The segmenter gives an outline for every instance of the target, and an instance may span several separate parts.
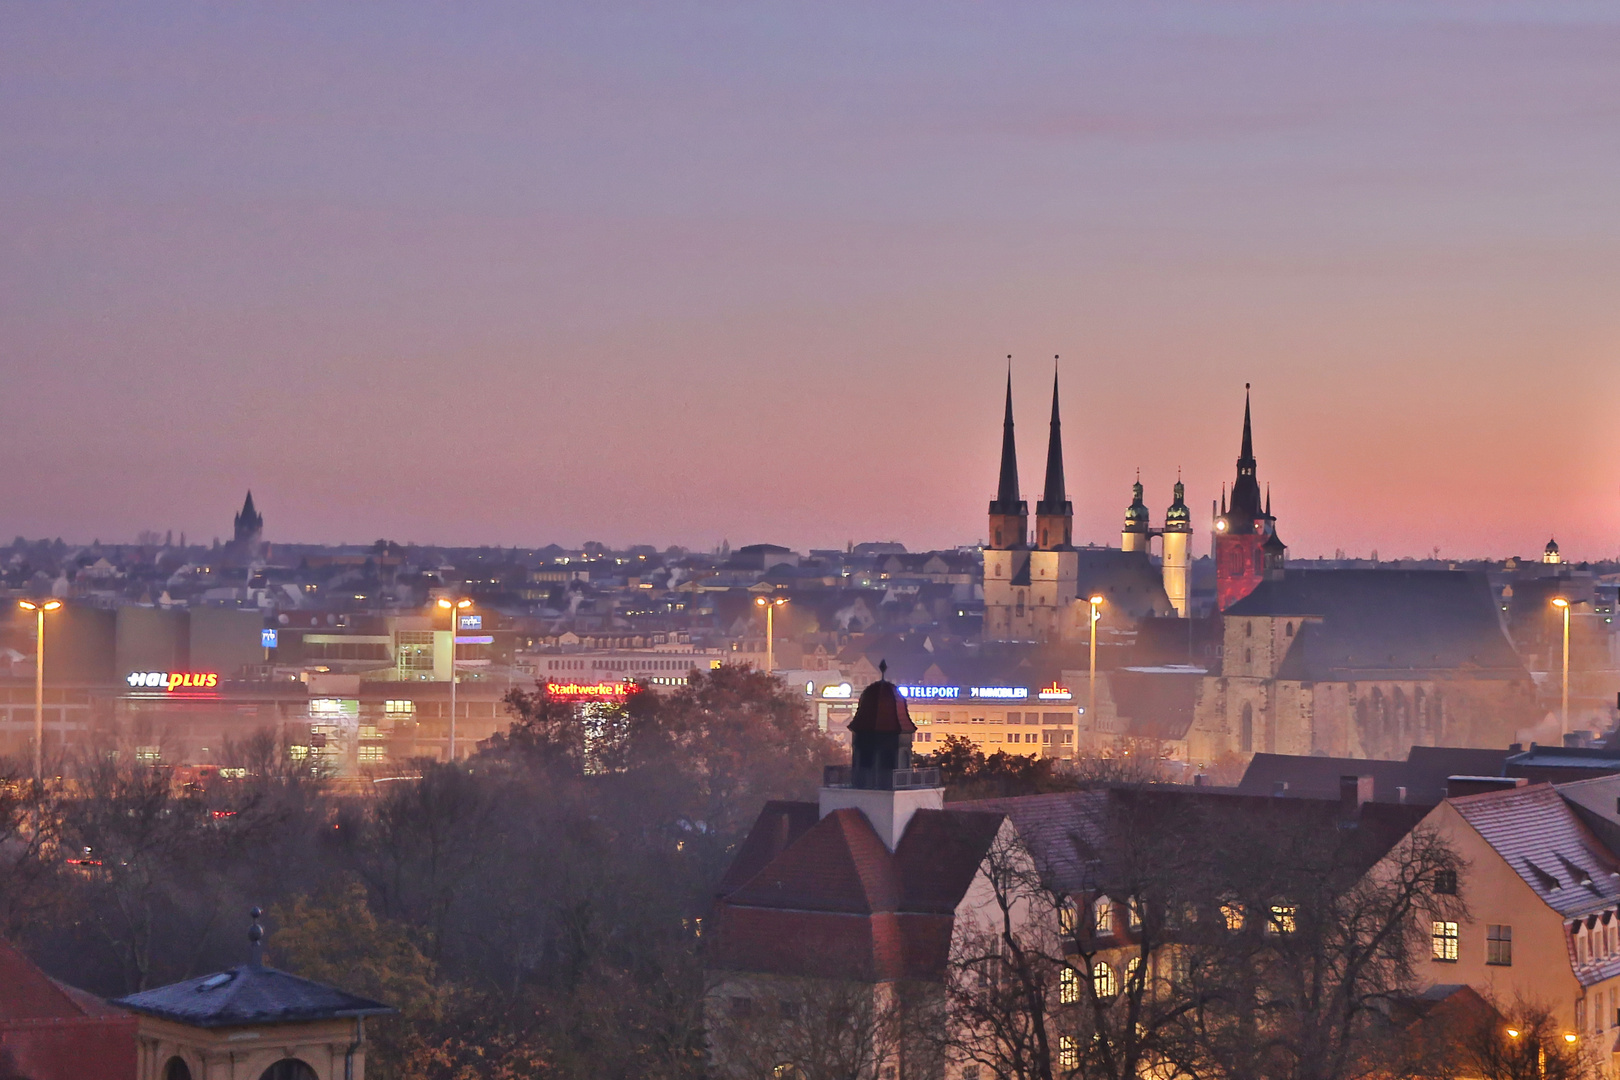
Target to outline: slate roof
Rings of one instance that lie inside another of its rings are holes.
[[[1005,812],[1029,847],[1052,887],[1079,894],[1105,886],[1111,869],[1107,864],[1112,823],[1182,813],[1199,815],[1188,827],[1218,829],[1223,819],[1232,820],[1281,815],[1291,821],[1317,825],[1331,836],[1341,832],[1338,800],[1279,799],[1180,786],[1144,788],[1118,787],[960,803],[958,807]],[[1371,803],[1361,806],[1357,828],[1359,858],[1370,867],[1422,820],[1428,808]]]
[[[1163,588],[1162,571],[1152,564],[1145,551],[1124,551],[1112,548],[1077,547],[1077,596],[1083,599],[1093,595],[1103,595],[1106,610],[1135,619],[1153,615],[1166,616],[1174,611]]]
[[[1450,804],[1547,905],[1568,919],[1620,905],[1620,861],[1591,833],[1549,783],[1450,799]]]
[[[248,1026],[388,1014],[396,1010],[384,1004],[267,967],[246,964],[218,973],[191,979],[116,999],[113,1003],[135,1011],[198,1027]]]
[[[1484,573],[1461,571],[1336,569],[1332,570],[1288,570],[1281,578],[1266,580],[1225,612],[1231,616],[1313,616],[1322,620],[1301,626],[1279,670],[1278,678],[1303,681],[1344,681],[1359,678],[1389,678],[1391,671],[1430,678],[1454,676],[1528,680],[1529,676],[1502,628],[1497,605]]]
[[[800,830],[809,803],[768,803],[723,881],[716,912],[716,963],[721,969],[876,980],[941,978],[947,963],[954,913],[1002,823],[1002,815],[951,810],[920,810],[914,815],[895,852],[890,853],[860,810],[842,808]]]
[[[1374,777],[1374,800],[1392,803],[1400,802],[1399,788],[1405,787],[1407,804],[1435,806],[1446,797],[1447,778],[1451,776],[1500,776],[1507,750],[1413,746],[1406,761],[1396,760],[1343,758],[1257,753],[1251,760],[1236,791],[1251,795],[1275,795],[1277,783],[1287,783],[1286,796],[1322,799],[1338,798],[1340,778],[1347,775]]]

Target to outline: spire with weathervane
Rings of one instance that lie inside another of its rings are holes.
[[[1069,547],[1072,543],[1073,507],[1066,494],[1059,408],[1058,377],[1054,364],[1054,383],[1044,490],[1043,497],[1037,504],[1037,536],[1039,548],[1043,550],[1057,550]]]

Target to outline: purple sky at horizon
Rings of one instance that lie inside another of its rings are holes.
[[[1620,556],[1620,462],[1611,433],[1620,364],[1620,10],[1611,5],[1507,2],[746,4],[183,4],[0,4],[0,367],[8,408],[0,434],[0,534],[128,541],[144,528],[222,537],[250,487],[274,541],[482,544],[778,542],[801,549],[896,538],[915,550],[979,540],[995,483],[1005,354],[1012,353],[1024,496],[1039,497],[1053,354],[1061,354],[1066,463],[1079,540],[1114,543],[1138,466],[1157,523],[1181,467],[1204,552],[1209,503],[1233,476],[1245,382],[1253,382],[1258,467],[1293,555],[1534,555],[1552,533],[1573,559]]]

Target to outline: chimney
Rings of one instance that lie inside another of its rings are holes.
[[[1367,802],[1372,801],[1374,792],[1374,776],[1340,775],[1340,807],[1341,817],[1347,821],[1353,821],[1359,818],[1361,806]]]
[[[1193,782],[1194,787],[1202,787],[1207,786],[1207,782],[1208,778],[1206,774],[1200,773],[1194,775]]]
[[[1406,786],[1399,786],[1396,788],[1397,794],[1397,802],[1402,805],[1406,805],[1408,798],[1408,790]]]
[[[1287,781],[1278,780],[1273,782],[1272,791],[1273,797],[1281,797],[1285,795],[1288,789],[1289,785]]]

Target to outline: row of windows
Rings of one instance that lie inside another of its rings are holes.
[[[1437,920],[1432,922],[1431,951],[1433,960],[1445,962],[1456,962],[1459,958],[1460,928],[1458,922]],[[1512,926],[1503,924],[1488,924],[1486,928],[1486,964],[1497,966],[1512,966]]]
[[[1029,713],[1025,714],[1008,713],[1004,723],[1010,726],[1046,724],[1055,726],[1060,725],[1072,725],[1076,720],[1075,714],[1065,713]],[[1004,722],[997,718],[971,717],[965,713],[957,713],[954,718],[951,713],[938,713],[931,716],[927,714],[914,714],[912,718],[919,725],[981,724],[1000,725]]]
[[[1090,923],[1093,934],[1099,937],[1112,936],[1118,932],[1116,901],[1106,896],[1100,896],[1091,904]],[[1291,934],[1297,930],[1297,906],[1289,904],[1272,904],[1266,908],[1265,932],[1272,934]],[[1248,923],[1247,910],[1241,902],[1229,901],[1220,905],[1219,914],[1227,930],[1234,932],[1241,931]],[[1059,909],[1059,928],[1062,933],[1073,934],[1075,925],[1075,909],[1069,906]],[[1128,928],[1134,931],[1142,926],[1141,911],[1133,898],[1125,906]],[[1188,922],[1196,919],[1196,912],[1187,912]]]

